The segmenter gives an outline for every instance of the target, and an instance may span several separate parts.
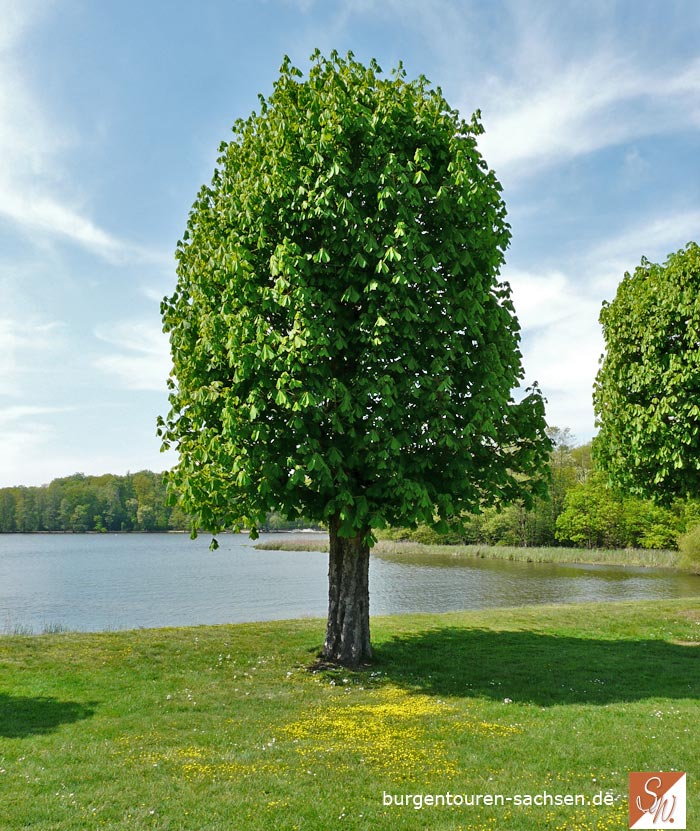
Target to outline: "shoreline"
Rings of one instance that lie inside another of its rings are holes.
[[[679,552],[659,550],[635,549],[600,549],[517,547],[478,545],[433,545],[404,541],[379,540],[371,550],[377,556],[392,559],[430,558],[445,565],[461,560],[489,559],[509,562],[546,563],[560,565],[600,565],[620,567],[651,568],[662,568],[687,573],[678,567]],[[317,551],[328,552],[328,542],[319,540],[289,540],[279,544],[273,541],[258,543],[253,547],[258,550],[303,551]]]

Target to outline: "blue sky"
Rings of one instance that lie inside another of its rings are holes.
[[[538,380],[548,399],[548,423],[569,428],[582,443],[595,433],[590,392],[603,345],[597,320],[602,301],[613,297],[619,280],[645,256],[658,262],[693,238],[700,241],[700,5],[697,0],[606,2],[417,0],[229,0],[120,2],[0,0],[0,485],[41,484],[63,474],[164,470],[173,460],[159,453],[155,416],[167,412],[168,345],[161,331],[159,300],[174,287],[174,249],[199,186],[211,179],[219,142],[227,138],[234,120],[256,108],[258,93],[269,94],[285,52],[305,71],[313,49],[351,51],[362,61],[375,57],[387,72],[402,60],[410,77],[424,73],[466,117],[480,107],[486,132],[479,144],[503,185],[513,236],[503,277],[511,283],[521,325],[526,381]]]

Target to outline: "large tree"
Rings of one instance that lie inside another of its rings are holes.
[[[272,508],[292,517],[301,514],[328,524],[330,535],[329,606],[324,658],[353,666],[370,657],[368,566],[372,529],[389,524],[442,523],[449,517],[528,494],[548,453],[542,396],[534,386],[515,403],[512,392],[522,378],[519,332],[508,285],[498,281],[510,232],[498,182],[479,154],[476,141],[482,130],[477,116],[467,123],[423,77],[409,82],[401,67],[386,79],[374,60],[368,67],[333,53],[329,60],[315,53],[307,79],[285,59],[270,98],[260,97],[260,111],[235,123],[232,140],[222,144],[212,184],[201,189],[178,247],[178,286],[161,307],[173,357],[169,416],[159,423],[165,446],[176,446],[180,457],[169,478],[184,507],[203,530],[257,528]]]
[[[612,302],[604,304],[600,317],[607,348],[595,383],[594,402],[599,431],[593,447],[596,460],[608,473],[613,483],[641,496],[667,501],[675,497],[700,496],[700,247],[690,242],[685,248],[669,256],[665,264],[654,264],[644,258],[632,274],[626,273]]]

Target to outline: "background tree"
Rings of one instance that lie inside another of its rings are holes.
[[[608,486],[605,475],[595,471],[585,481],[571,488],[566,494],[563,509],[556,521],[556,536],[559,541],[587,548],[626,548],[671,549],[676,548],[679,534],[685,527],[684,515],[690,504],[678,501],[670,508],[657,505],[651,501],[633,497]]]
[[[179,508],[167,506],[166,488],[163,476],[146,470],[124,476],[106,475],[96,477],[79,474],[54,480],[47,486],[10,488],[0,489],[0,533],[58,531],[75,533],[104,532],[184,530],[189,526],[188,519]]]
[[[463,121],[424,77],[408,82],[402,69],[385,79],[378,65],[315,53],[307,80],[286,58],[270,99],[260,98],[260,112],[235,123],[233,140],[222,145],[212,184],[201,189],[177,252],[178,280],[174,294],[162,304],[164,328],[170,337],[173,365],[170,415],[159,423],[165,446],[176,446],[180,457],[169,480],[198,526],[208,530],[261,526],[269,509],[326,522],[330,532],[329,611],[324,657],[352,665],[370,656],[368,569],[371,529],[389,524],[437,523],[481,505],[527,495],[549,449],[540,394],[533,388],[516,404],[511,394],[522,378],[519,332],[508,287],[497,278],[510,235],[498,182],[478,153],[479,120]]]
[[[600,433],[594,443],[594,453],[598,464],[607,471],[612,482],[638,495],[669,501],[674,497],[700,496],[700,247],[691,242],[685,248],[670,256],[662,266],[643,259],[632,275],[626,273],[613,302],[604,304],[600,317],[607,347],[595,384],[594,403]]]
[[[617,534],[622,525],[623,507],[620,499],[616,499],[612,491],[606,487],[604,480],[599,476],[592,476],[586,483],[569,491],[565,500],[564,509],[557,519],[556,534],[558,539],[586,548],[612,548],[619,544]]]

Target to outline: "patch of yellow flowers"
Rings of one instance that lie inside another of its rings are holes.
[[[321,761],[325,759],[337,769],[339,765],[349,768],[360,760],[376,770],[396,778],[406,778],[430,769],[433,774],[452,775],[458,771],[456,765],[445,757],[444,752],[424,724],[425,717],[443,714],[447,705],[429,696],[411,693],[388,685],[375,693],[375,702],[347,705],[329,705],[315,708],[301,719],[284,727],[282,733],[298,743],[297,752],[307,760]]]
[[[162,765],[173,766],[181,771],[186,779],[230,780],[264,772],[270,772],[276,769],[274,765],[265,762],[257,763],[244,763],[231,760],[211,760],[211,752],[197,746],[167,748],[163,751],[141,750],[129,754],[130,761],[156,768]],[[128,748],[138,741],[143,742],[147,737],[137,736],[130,739],[122,739],[117,743]]]
[[[602,813],[593,814],[579,811],[570,818],[555,826],[554,831],[615,831],[627,827],[628,809],[626,802],[620,802],[612,807],[608,808]]]
[[[348,770],[360,763],[396,781],[425,776],[426,771],[437,777],[451,777],[459,773],[456,763],[450,759],[440,735],[442,729],[492,737],[507,737],[520,732],[521,728],[462,716],[454,712],[453,706],[434,697],[387,685],[372,691],[364,701],[356,703],[343,702],[319,704],[311,708],[296,721],[279,727],[278,738],[284,740],[277,746],[281,751],[286,740],[291,743],[307,767],[331,766],[336,770]],[[279,772],[284,766],[278,756],[265,760],[253,758],[246,763],[230,758],[214,758],[211,751],[195,746],[150,750],[147,737],[137,736],[123,742],[130,746],[130,760],[150,767],[175,766],[187,779],[230,780],[261,773]],[[431,717],[438,717],[439,730]],[[267,748],[273,748],[274,738]]]
[[[522,728],[519,727],[474,719],[460,720],[454,724],[454,729],[461,729],[472,734],[488,735],[498,737],[505,737],[514,735],[522,732]]]

